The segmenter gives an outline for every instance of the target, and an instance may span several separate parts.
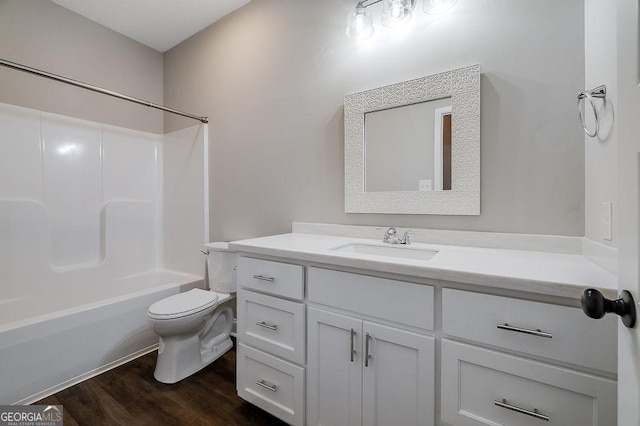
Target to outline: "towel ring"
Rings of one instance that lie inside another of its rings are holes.
[[[594,98],[606,99],[606,85],[601,85],[591,90],[578,93],[577,104],[578,114],[585,133],[590,137],[596,137],[599,132],[600,117],[596,106],[594,102]],[[593,132],[590,132],[587,127],[584,116],[580,107],[581,100],[587,100],[591,106],[594,116],[594,128]]]

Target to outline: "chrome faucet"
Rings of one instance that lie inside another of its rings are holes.
[[[398,244],[398,241],[396,228],[392,227],[389,227],[385,232],[384,237],[382,242],[384,243],[393,244]]]
[[[414,229],[410,229],[405,232],[401,238],[398,238],[396,228],[390,226],[385,232],[384,237],[382,242],[389,244],[400,244],[407,245],[411,244],[409,235],[418,232]],[[377,229],[383,229],[382,227]]]
[[[399,245],[400,244],[410,245],[411,244],[409,235],[417,232],[418,231],[414,229],[410,229],[405,232],[402,237],[399,241]]]

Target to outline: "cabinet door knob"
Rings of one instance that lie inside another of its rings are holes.
[[[583,293],[581,299],[582,308],[585,314],[590,317],[596,319],[600,319],[607,313],[614,313],[620,316],[624,325],[629,328],[634,328],[636,321],[636,313],[635,302],[632,295],[629,291],[622,290],[619,295],[619,299],[613,300],[605,298],[601,292],[595,289],[586,289]]]

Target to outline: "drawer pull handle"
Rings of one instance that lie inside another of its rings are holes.
[[[370,344],[371,336],[367,331],[365,339],[365,367],[369,367],[369,360],[373,357],[370,353]]]
[[[263,281],[274,282],[274,278],[273,277],[269,277],[261,275],[253,275],[253,278],[259,280]]]
[[[354,348],[354,342],[356,334],[356,331],[352,328],[350,331],[350,362],[354,363],[354,357],[356,353],[355,349]]]
[[[259,321],[261,322],[256,322],[256,325],[270,330],[277,330],[277,325],[275,324],[270,324],[264,321]]]
[[[260,386],[270,391],[275,392],[277,391],[277,385],[273,384],[269,384],[264,380],[258,380],[260,381],[256,381],[256,385]]]
[[[552,338],[552,333],[544,332],[539,329],[534,330],[511,326],[507,323],[502,324],[498,324],[497,327],[499,329],[527,334],[547,338]]]
[[[504,399],[501,401],[494,401],[494,404],[499,407],[514,411],[523,414],[542,420],[546,421],[550,420],[549,416],[544,415],[540,413],[535,409],[532,411],[515,406],[510,404]]]

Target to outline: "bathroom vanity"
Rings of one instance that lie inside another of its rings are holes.
[[[521,250],[414,243],[408,246],[394,246],[371,239],[293,233],[230,243],[230,247],[238,251],[238,336],[237,387],[239,396],[292,425],[496,425],[616,425],[617,323],[613,316],[597,321],[584,316],[578,304],[583,288],[596,287],[608,297],[616,296],[616,276],[576,253]]]

